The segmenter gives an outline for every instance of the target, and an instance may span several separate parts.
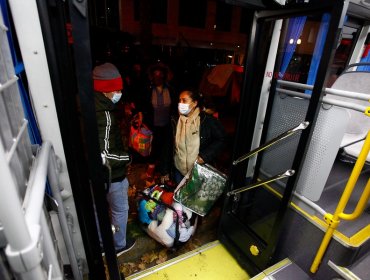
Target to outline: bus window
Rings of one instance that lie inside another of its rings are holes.
[[[330,73],[329,77],[327,81],[326,87],[331,87],[332,85],[345,68],[348,63],[354,44],[358,30],[357,28],[352,27],[348,26],[344,26],[342,33],[342,38],[338,46],[334,57],[333,62],[330,68]]]

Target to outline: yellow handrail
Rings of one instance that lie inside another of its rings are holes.
[[[346,220],[353,220],[359,217],[367,205],[367,203],[370,197],[370,179],[369,179],[364,190],[362,195],[353,213],[351,214],[340,213],[339,216],[339,218]]]
[[[357,205],[355,211],[351,214],[347,214],[343,213],[344,210],[352,193],[359,176],[364,165],[368,154],[370,149],[370,132],[369,130],[361,151],[347,183],[345,189],[343,193],[336,209],[333,215],[329,213],[325,215],[324,219],[328,225],[328,227],[310,269],[311,273],[316,273],[320,264],[324,254],[331,240],[335,230],[339,224],[340,218],[345,219],[351,220],[356,218],[362,213],[369,198],[370,190],[370,180],[369,180]]]

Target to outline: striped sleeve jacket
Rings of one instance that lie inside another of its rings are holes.
[[[130,157],[123,145],[122,140],[120,128],[114,114],[114,105],[111,100],[107,98],[101,93],[95,92],[95,105],[100,147],[101,153],[104,155],[108,162],[112,172],[111,176],[112,182],[122,181],[126,174],[126,166],[130,161]]]

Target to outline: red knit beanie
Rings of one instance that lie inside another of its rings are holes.
[[[123,84],[121,76],[118,70],[113,64],[109,63],[105,63],[103,64],[95,67],[93,71],[94,89],[95,91],[102,92],[111,92],[118,91],[123,89]]]

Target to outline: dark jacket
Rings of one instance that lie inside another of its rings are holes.
[[[224,147],[226,135],[224,128],[221,123],[217,119],[210,115],[204,112],[200,112],[200,141],[199,156],[203,159],[205,163],[213,163]]]
[[[115,106],[109,98],[98,92],[94,92],[95,100],[95,106],[98,130],[100,148],[101,152],[107,160],[111,169],[111,176],[112,182],[118,182],[123,180],[126,176],[127,170],[126,166],[130,162],[130,158],[123,145],[119,125],[114,114]]]

